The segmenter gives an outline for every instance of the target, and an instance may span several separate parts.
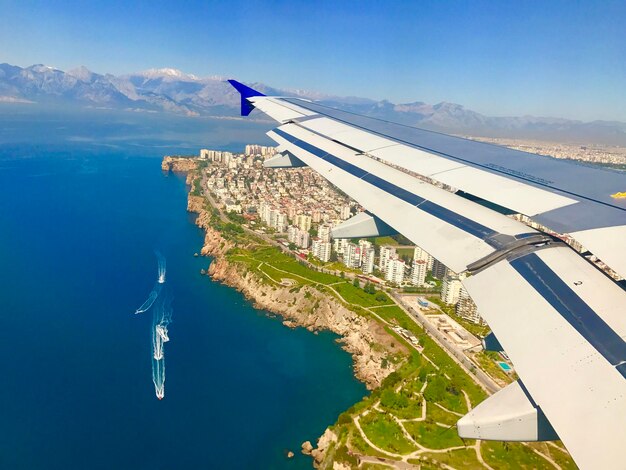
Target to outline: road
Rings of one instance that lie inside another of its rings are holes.
[[[435,326],[430,323],[420,311],[405,305],[397,292],[391,291],[391,296],[398,306],[403,309],[412,320],[423,328],[452,358],[491,395],[502,388],[497,384],[471,360],[464,354],[462,350],[451,343]]]

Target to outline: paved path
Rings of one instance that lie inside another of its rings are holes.
[[[497,392],[501,387],[497,384],[483,371],[474,363],[458,348],[450,343],[437,328],[428,321],[422,313],[412,307],[406,307],[399,295],[395,292],[391,292],[391,296],[398,306],[404,310],[408,317],[430,334],[430,335],[448,354],[458,364],[489,394]]]

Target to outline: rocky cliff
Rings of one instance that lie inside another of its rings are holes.
[[[348,309],[333,297],[319,291],[311,286],[304,286],[297,290],[284,286],[272,286],[265,283],[253,272],[237,264],[230,263],[225,255],[232,245],[210,226],[211,214],[205,207],[205,201],[202,197],[190,195],[188,201],[188,210],[198,214],[196,224],[205,230],[205,239],[201,254],[213,257],[208,273],[215,280],[236,288],[252,301],[255,307],[280,314],[284,319],[284,325],[291,327],[301,326],[313,331],[327,329],[341,336],[340,343],[353,357],[355,375],[371,389],[376,388],[384,378],[393,371],[390,361],[384,360],[387,356],[402,351],[402,346],[389,335],[381,325]]]
[[[196,158],[188,157],[165,156],[162,161],[161,167],[163,171],[185,172],[189,172],[196,169],[198,162]],[[188,173],[188,178],[190,176]]]
[[[388,359],[390,355],[407,352],[406,348],[397,341],[377,322],[358,314],[342,305],[339,300],[310,286],[304,286],[295,289],[291,287],[270,285],[263,281],[257,274],[246,267],[229,261],[226,254],[233,245],[211,226],[211,220],[214,216],[204,197],[194,195],[189,193],[187,210],[197,214],[196,224],[206,232],[201,254],[213,257],[208,272],[212,279],[233,287],[242,292],[257,308],[267,310],[281,315],[286,326],[294,328],[300,326],[315,332],[324,329],[329,330],[339,335],[342,348],[351,354],[353,359],[355,376],[366,384],[369,390],[378,387],[386,376],[395,370],[398,365]],[[316,466],[322,462],[329,447],[337,438],[329,428],[319,440],[317,448],[307,450],[314,459]],[[176,159],[164,160],[164,168],[180,171],[189,163]],[[187,176],[188,183],[198,176],[191,171]]]

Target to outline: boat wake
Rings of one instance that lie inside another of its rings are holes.
[[[162,400],[165,395],[165,352],[163,348],[164,343],[170,340],[167,330],[167,327],[172,319],[172,298],[166,292],[158,301],[152,314],[152,382],[154,382],[154,390],[158,399]]]
[[[157,282],[154,286],[147,299],[134,313],[137,314],[143,313],[150,309],[156,300],[162,288],[162,284]]]
[[[162,284],[165,282],[166,268],[166,262],[165,258],[159,251],[155,251],[156,257],[157,255],[158,267],[158,283]]]
[[[135,314],[144,313],[152,308],[153,310],[151,329],[152,351],[152,379],[154,384],[156,397],[160,400],[164,398],[165,394],[165,359],[164,344],[170,340],[168,330],[168,326],[171,321],[173,311],[171,306],[172,300],[172,296],[164,285],[166,272],[166,262],[165,258],[159,251],[155,251],[158,265],[158,277],[156,282],[146,301],[135,311]]]
[[[156,249],[155,254],[157,258],[158,274],[157,281],[154,286],[147,299],[135,312],[135,314],[143,313],[147,311],[151,308],[158,296],[162,288],[162,284],[166,283],[165,282],[166,270],[166,260],[164,256]]]
[[[169,339],[167,327],[171,320],[172,315],[171,298],[167,293],[158,300],[153,311],[152,332],[153,355],[152,360],[152,376],[157,398],[162,399],[165,395],[165,368],[164,345]]]

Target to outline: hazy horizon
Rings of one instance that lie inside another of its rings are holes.
[[[87,5],[67,0],[50,3],[38,1],[2,2],[3,14],[0,24],[0,44],[4,44],[2,61],[22,66],[41,63],[67,70],[83,65],[94,71],[118,75],[152,68],[173,67],[198,76],[216,75],[260,82],[277,88],[315,90],[337,96],[356,96],[402,103],[418,100],[431,103],[454,102],[490,116],[555,116],[580,120],[626,120],[626,33],[621,20],[626,16],[626,5],[622,2],[527,2],[519,4],[436,2],[382,4],[375,2],[320,3],[315,8],[300,2],[232,2],[225,4],[191,1],[182,8],[176,2],[137,2],[130,5],[117,1]]]

